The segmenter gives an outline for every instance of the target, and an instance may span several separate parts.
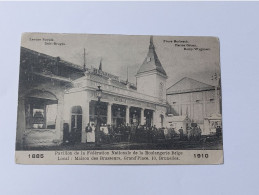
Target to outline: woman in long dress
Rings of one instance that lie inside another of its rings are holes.
[[[94,123],[91,123],[92,132],[91,130],[91,132],[87,132],[87,142],[95,142],[95,128]]]

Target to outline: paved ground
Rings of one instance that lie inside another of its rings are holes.
[[[174,140],[162,141],[155,143],[135,143],[129,142],[107,143],[103,143],[99,145],[101,146],[97,146],[93,143],[80,143],[72,145],[67,144],[67,145],[64,144],[59,146],[26,148],[26,150],[191,150],[195,149],[200,150],[218,150],[223,148],[222,143],[222,139],[220,138],[213,137],[211,138],[203,139],[199,141],[188,141]]]

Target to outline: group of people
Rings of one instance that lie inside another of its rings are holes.
[[[99,135],[97,136],[96,126],[94,122],[92,122],[87,124],[85,128],[86,136],[86,143],[96,142],[98,137],[100,143],[128,142],[143,143],[150,143],[170,141],[176,140],[189,141],[200,141],[202,132],[200,127],[196,123],[196,125],[187,126],[185,130],[182,126],[180,129],[173,128],[168,128],[166,127],[158,128],[154,125],[155,126],[138,125],[130,124],[122,124],[117,126],[113,125],[100,124],[100,131],[98,131]],[[69,128],[68,124],[64,124],[64,142],[70,141],[68,142],[75,143],[77,139],[81,143],[81,135],[80,131],[76,131],[74,130],[69,133]],[[217,126],[216,131],[216,136],[219,138],[222,134],[222,128],[219,126]]]
[[[100,124],[100,131],[98,131],[99,135],[97,136],[96,126],[94,122],[92,122],[87,124],[85,128],[86,136],[86,143],[92,142],[96,142],[97,137],[101,143],[126,142],[147,143],[151,143],[168,141],[179,140],[186,141],[184,140],[193,141],[200,141],[202,132],[200,127],[196,123],[196,125],[187,126],[185,130],[182,126],[180,129],[172,128],[168,128],[166,127],[158,128],[154,125],[155,126],[138,125],[130,124],[121,124],[117,126],[113,125]],[[69,134],[69,128],[68,124],[64,124],[64,142],[68,142],[75,143],[77,139],[81,143],[81,135],[80,131],[73,130]],[[220,126],[217,126],[216,131],[216,136],[219,137],[222,135],[222,130]]]
[[[150,127],[143,125],[136,125],[122,124],[117,126],[113,125],[100,124],[99,140],[101,142],[107,143],[116,142],[151,142],[153,141],[155,137],[160,137],[156,135],[164,136],[161,130],[162,129],[157,129],[155,125]],[[96,130],[96,126],[92,121],[91,125],[89,122],[85,129],[87,142],[95,142],[96,136],[95,137]]]
[[[141,143],[148,142],[152,143],[153,142],[171,140],[175,139],[186,140],[201,140],[201,129],[199,126],[189,127],[185,130],[181,127],[180,129],[168,128],[162,127],[164,128],[156,128],[156,126],[136,125],[122,124],[118,126],[112,125],[100,124],[100,130],[98,138],[100,139],[99,141],[104,143],[121,142],[137,142]],[[96,127],[94,123],[89,123],[85,129],[87,137],[87,142],[95,142],[96,137],[95,132]]]
[[[198,142],[201,138],[201,128],[199,126],[196,126],[192,127],[188,127],[187,130],[187,139],[190,140],[198,140]]]

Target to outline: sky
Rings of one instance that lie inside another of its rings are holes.
[[[127,77],[127,67],[128,71],[129,82],[135,83],[136,79],[135,76],[146,56],[149,48],[150,36],[140,35],[142,36],[133,35],[129,36],[123,35],[100,35],[78,34],[57,34],[25,33],[22,38],[21,46],[55,57],[59,56],[62,59],[78,65],[83,66],[84,62],[84,48],[86,52],[85,58],[86,62],[86,67],[91,68],[91,67],[98,68],[102,58],[102,70],[118,76],[125,81]],[[214,37],[187,37],[165,36],[154,36],[153,39],[156,51],[159,59],[168,76],[167,83],[167,89],[181,79],[187,77],[212,85],[216,85],[216,81],[211,79],[213,74],[220,72],[219,44],[218,39]]]

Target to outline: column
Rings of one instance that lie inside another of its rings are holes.
[[[144,125],[144,110],[145,109],[141,108],[141,125]]]
[[[156,122],[157,124],[156,119],[156,113],[154,109],[153,114],[153,125],[152,123],[153,127],[155,124],[157,126]]]
[[[53,142],[54,141],[58,143],[62,143],[63,141],[63,114],[64,102],[62,97],[60,97],[57,106],[56,126],[55,129],[56,133],[55,131],[55,138],[53,138]],[[46,105],[45,107],[45,115],[46,113]],[[45,119],[46,121],[46,118]]]
[[[89,106],[90,102],[88,101],[86,101],[82,106],[82,136],[81,141],[82,143],[86,143],[86,134],[85,129],[89,122]]]
[[[19,98],[18,103],[18,113],[17,124],[18,122],[16,137],[16,146],[20,149],[22,149],[23,148],[24,132],[26,128],[26,124],[25,107],[25,100]]]
[[[130,122],[130,115],[129,117],[130,113],[129,114],[130,107],[128,106],[126,106],[126,124],[129,124]]]
[[[154,111],[152,109],[152,115],[151,122],[151,126],[155,125],[154,124]]]
[[[112,123],[112,107],[111,109],[112,105],[111,103],[108,103],[107,108],[107,125],[111,125]]]

